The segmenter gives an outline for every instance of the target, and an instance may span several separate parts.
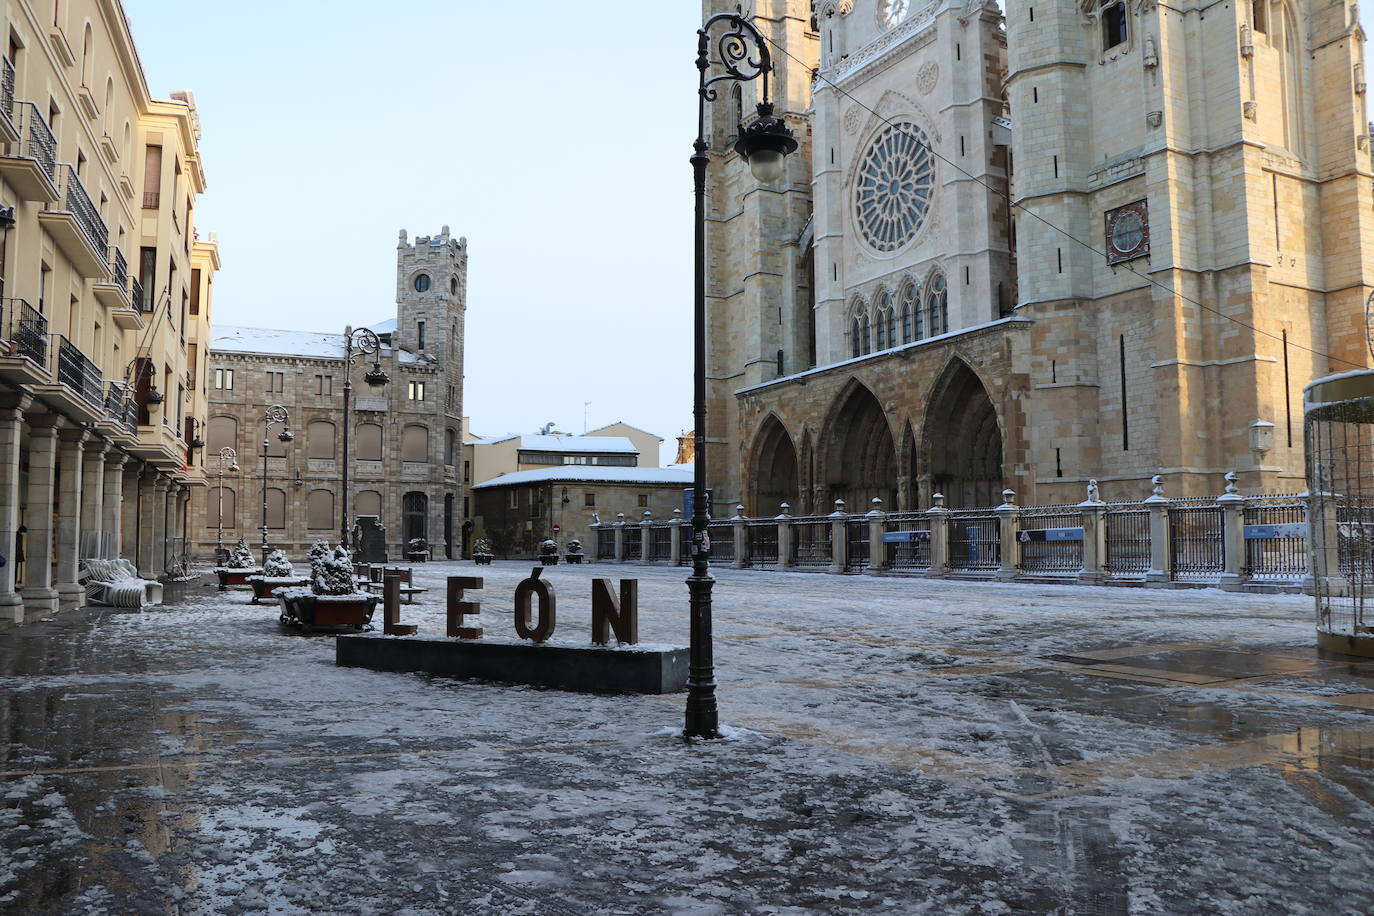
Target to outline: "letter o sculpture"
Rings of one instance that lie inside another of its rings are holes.
[[[517,586],[514,597],[514,620],[517,633],[520,637],[538,643],[546,642],[554,633],[556,626],[556,599],[554,590],[548,582],[540,578],[542,567],[535,567],[530,577],[524,580]],[[538,625],[531,624],[532,600],[536,596],[538,600]]]

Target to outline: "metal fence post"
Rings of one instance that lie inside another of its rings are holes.
[[[1237,473],[1232,471],[1224,475],[1227,482],[1224,494],[1217,498],[1217,505],[1221,508],[1223,525],[1224,569],[1219,585],[1224,590],[1239,591],[1246,580],[1243,571],[1245,558],[1244,521],[1243,512],[1245,500],[1236,487]]]
[[[882,510],[882,500],[876,496],[871,502],[872,508],[867,514],[869,525],[869,550],[870,554],[869,571],[882,571],[889,568],[889,548],[883,539],[886,532],[885,514]]]
[[[781,514],[776,517],[778,525],[778,568],[783,569],[791,567],[793,554],[792,545],[793,532],[789,513],[790,505],[785,502],[781,504]]]
[[[831,543],[832,563],[829,569],[830,573],[843,573],[846,568],[846,551],[847,543],[845,503],[843,499],[835,499],[835,511],[829,515],[831,527]]]
[[[735,543],[735,558],[731,565],[735,569],[747,568],[750,564],[751,548],[748,537],[747,521],[744,515],[744,505],[736,505],[736,514],[732,519]]]
[[[995,575],[996,579],[1006,581],[1016,578],[1019,558],[1019,528],[1018,517],[1020,509],[1015,503],[1016,493],[1010,489],[1005,489],[1002,493],[1004,502],[994,510],[999,517],[1000,554],[1001,560],[1000,567]]]
[[[624,563],[626,559],[625,528],[626,526],[624,513],[617,513],[617,522],[615,526],[615,545],[614,550],[616,563]]]
[[[1088,499],[1078,505],[1082,515],[1083,541],[1082,567],[1078,576],[1078,581],[1085,584],[1100,584],[1105,578],[1106,544],[1106,503],[1100,499],[1097,482],[1094,478],[1088,484]]]
[[[1157,475],[1152,478],[1153,492],[1144,502],[1150,513],[1150,529],[1151,551],[1150,568],[1146,574],[1146,585],[1162,586],[1172,582],[1172,547],[1169,514],[1170,500],[1163,494],[1163,476]]]
[[[931,498],[932,506],[927,512],[930,542],[930,563],[927,573],[927,577],[945,577],[949,571],[949,563],[948,510],[944,508],[944,494],[934,493]]]

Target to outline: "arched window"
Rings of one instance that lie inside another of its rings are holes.
[[[321,420],[316,420],[309,423],[307,429],[308,452],[307,457],[313,459],[332,459],[336,457],[335,448],[335,427],[332,422]]]
[[[734,137],[738,135],[743,119],[743,99],[741,83],[736,82],[731,89],[731,104],[729,108],[731,123],[727,128],[729,136]]]
[[[208,495],[207,527],[218,529],[222,521],[223,527],[231,531],[235,529],[236,509],[236,492],[232,487],[224,486],[221,499],[221,487],[215,486],[206,491]]]
[[[920,304],[918,290],[915,284],[908,281],[901,292],[902,308],[902,330],[903,342],[912,342],[921,338],[921,325]]]
[[[402,460],[408,462],[425,462],[429,460],[429,432],[427,427],[419,425],[408,425],[403,429],[402,444]]]
[[[874,334],[876,350],[883,350],[895,344],[890,331],[892,308],[891,294],[884,290],[880,296],[875,322]]]
[[[1128,37],[1128,19],[1126,3],[1122,0],[1101,0],[1101,21],[1103,41],[1103,50],[1109,50],[1127,42]]]
[[[862,353],[866,354],[871,352],[871,347],[870,322],[869,318],[866,314],[862,319],[861,328]]]
[[[457,435],[455,429],[447,428],[445,434],[445,465],[451,467],[455,466],[456,462],[457,442]]]
[[[219,416],[210,418],[207,425],[206,446],[206,454],[216,455],[226,446],[238,450],[238,421],[235,417]]]
[[[948,331],[947,282],[943,272],[936,271],[929,282],[926,297],[926,316],[928,320],[929,332],[931,336],[937,336]]]
[[[851,353],[852,357],[856,358],[862,355],[862,345],[860,320],[857,317],[853,319],[851,329]]]
[[[284,490],[276,488],[268,488],[266,492],[267,500],[266,524],[269,529],[282,529],[286,527],[286,494]]]
[[[406,492],[402,499],[402,532],[403,540],[408,541],[417,538],[427,538],[427,520],[428,498],[426,493],[418,491]]]
[[[122,144],[123,152],[123,161],[127,163],[130,162],[131,152],[131,123],[125,120],[123,130],[123,140]]]
[[[1267,8],[1270,0],[1249,0],[1251,11],[1251,22],[1253,30],[1260,33],[1266,33],[1269,31],[1268,24],[1268,12]]]
[[[357,460],[374,461],[382,461],[382,426],[374,423],[360,423],[356,429],[356,443],[354,447],[354,456]]]
[[[93,31],[89,22],[84,26],[83,38],[81,74],[83,87],[89,88],[92,80],[94,50],[93,45]]]
[[[867,328],[866,305],[862,299],[856,299],[851,307],[852,311],[851,328],[851,355],[855,358],[862,356],[867,352]]]
[[[112,131],[114,112],[114,83],[112,77],[107,77],[105,92],[104,119],[103,121],[105,133],[108,136]]]
[[[382,498],[380,492],[373,490],[365,490],[357,493],[354,503],[354,515],[359,516],[364,515],[381,516],[382,506]]]
[[[321,489],[317,489],[310,492],[307,501],[307,527],[314,530],[331,529],[337,523],[334,514],[334,495],[332,491]]]
[[[1303,103],[1303,72],[1305,57],[1305,36],[1299,31],[1291,3],[1283,2],[1279,10],[1276,25],[1281,25],[1282,31],[1278,45],[1281,50],[1281,75],[1283,87],[1284,143],[1289,151],[1303,159],[1305,151],[1305,139],[1304,120],[1306,112]]]

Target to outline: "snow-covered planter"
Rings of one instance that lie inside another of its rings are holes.
[[[288,587],[278,589],[276,593],[282,608],[281,622],[301,627],[349,626],[359,630],[365,629],[370,625],[379,596],[362,593],[354,593],[339,595],[318,595],[310,587]]]
[[[429,556],[429,547],[427,541],[423,538],[414,538],[407,542],[406,558],[413,562],[424,562],[428,560]]]
[[[579,539],[571,539],[565,552],[564,560],[569,564],[580,564],[585,556],[583,545]]]
[[[262,575],[248,577],[247,582],[253,590],[253,597],[250,602],[256,605],[260,601],[274,598],[278,589],[296,586],[308,586],[310,579],[300,576],[271,576]]]
[[[556,542],[551,539],[546,539],[541,543],[539,559],[544,566],[557,565],[559,559],[557,546]]]
[[[491,541],[486,538],[480,538],[475,541],[473,547],[472,558],[477,565],[490,565],[494,559],[494,555]]]
[[[240,537],[229,557],[226,566],[213,569],[219,579],[219,590],[223,591],[232,586],[245,586],[250,576],[261,575],[264,571],[256,562],[244,539]]]

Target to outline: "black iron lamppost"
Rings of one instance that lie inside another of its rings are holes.
[[[340,531],[340,544],[347,549],[350,545],[351,529],[348,520],[350,455],[349,450],[350,437],[351,371],[353,363],[359,356],[373,355],[373,367],[364,374],[364,381],[374,389],[379,389],[388,383],[389,377],[382,369],[377,355],[381,348],[381,341],[371,329],[346,327],[345,332],[345,377],[343,391],[342,476]]]
[[[713,581],[709,573],[708,512],[706,502],[706,401],[705,192],[709,145],[706,139],[706,104],[717,99],[715,84],[727,81],[742,83],[762,78],[762,93],[755,121],[741,126],[734,150],[749,164],[756,181],[773,182],[785,173],[785,157],[797,149],[798,143],[783,122],[774,117],[767,83],[773,67],[766,40],[749,19],[737,14],[719,14],[710,18],[698,32],[699,109],[698,132],[691,161],[695,180],[694,339],[694,432],[695,454],[692,518],[692,574],[688,580],[690,607],[690,653],[684,737],[719,738],[712,645],[711,596]],[[713,49],[723,72],[713,75]]]
[[[268,504],[267,496],[268,486],[268,464],[269,436],[271,428],[280,424],[283,428],[278,437],[279,441],[287,443],[295,439],[289,428],[287,409],[280,405],[272,405],[266,409],[264,417],[264,438],[262,448],[262,512],[261,543],[262,559],[264,563],[268,549],[268,524],[267,520]]]
[[[240,470],[235,449],[225,445],[218,454],[218,515],[216,560],[217,564],[223,564],[225,558],[222,543],[223,513],[223,480],[226,472],[235,473]]]

